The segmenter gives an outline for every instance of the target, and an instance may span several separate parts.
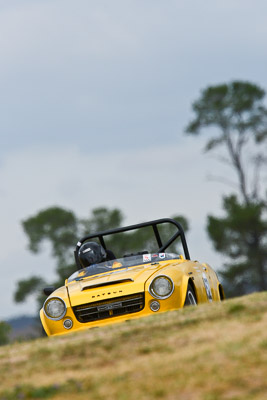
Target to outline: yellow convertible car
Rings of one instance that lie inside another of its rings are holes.
[[[49,288],[44,289],[45,294],[49,295],[40,312],[41,321],[47,335],[56,335],[128,320],[177,309],[190,305],[224,300],[224,292],[215,272],[208,264],[190,260],[189,253],[183,229],[180,223],[172,219],[161,219],[153,221],[99,232],[86,236],[79,241],[74,252],[77,267],[77,271],[66,280],[64,286],[57,289]],[[140,233],[139,252],[132,252],[116,258],[112,250],[107,248],[107,244],[112,244],[115,240],[119,241],[124,234],[126,239],[131,237],[132,231]],[[178,242],[183,249],[183,255],[172,251]],[[141,242],[142,238],[149,249],[143,249]]]

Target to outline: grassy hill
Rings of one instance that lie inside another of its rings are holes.
[[[129,322],[58,337],[38,339],[29,342],[17,343],[0,348],[0,399],[40,399],[44,398],[56,400],[108,399],[125,400],[162,399],[200,400],[267,400],[267,292],[222,302],[218,304],[209,304],[154,316]]]

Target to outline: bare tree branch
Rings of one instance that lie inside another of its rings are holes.
[[[214,181],[225,184],[234,188],[235,189],[236,189],[240,186],[238,184],[224,177],[213,175],[209,174],[208,176],[207,174],[207,180],[212,181]]]

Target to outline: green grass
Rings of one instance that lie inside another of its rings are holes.
[[[267,398],[267,292],[226,301],[222,303],[209,304],[156,315],[129,322],[57,337],[39,339],[29,342],[7,345],[0,348],[0,400],[26,399],[45,399],[62,400],[68,398],[75,400],[92,399],[101,400],[172,399],[195,400],[262,400]]]

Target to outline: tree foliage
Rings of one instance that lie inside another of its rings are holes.
[[[11,328],[6,322],[0,321],[0,345],[3,345],[8,343],[9,341],[9,335]]]
[[[239,295],[257,290],[267,290],[266,270],[267,252],[267,221],[265,212],[266,210],[266,205],[262,203],[241,204],[235,195],[224,197],[225,218],[208,217],[208,232],[216,250],[228,256],[231,261],[226,263],[220,272],[223,279],[227,284],[227,291],[229,295]]]
[[[236,294],[246,293],[251,290],[267,290],[267,283],[264,277],[267,271],[266,214],[266,198],[264,194],[264,167],[267,161],[265,142],[267,138],[267,110],[264,103],[265,91],[258,86],[249,82],[235,81],[228,84],[207,87],[201,94],[198,100],[193,103],[194,118],[185,129],[187,133],[196,135],[204,131],[210,135],[204,150],[210,151],[218,148],[222,149],[218,158],[229,165],[236,174],[236,184],[237,190],[235,194],[224,197],[223,204],[225,216],[222,218],[208,217],[208,232],[216,250],[226,256],[228,260],[220,272],[228,289],[234,285]],[[212,128],[211,136],[208,128]],[[228,173],[224,181],[228,181]]]
[[[22,280],[20,280],[17,284],[17,289],[14,296],[14,300],[17,302],[23,302],[26,298],[28,296],[33,293],[37,292],[42,287],[43,287],[45,282],[43,278],[36,276],[34,276],[28,279]]]
[[[28,237],[29,241],[29,248],[32,252],[37,253],[40,251],[40,247],[43,242],[47,241],[51,244],[52,252],[52,256],[56,258],[60,264],[66,263],[70,256],[69,251],[70,248],[76,240],[78,231],[78,221],[73,212],[59,207],[51,207],[41,211],[34,216],[22,222],[24,231]]]
[[[56,287],[62,286],[65,279],[69,277],[77,268],[75,264],[73,254],[77,241],[82,237],[95,232],[122,226],[124,218],[119,209],[109,209],[102,207],[94,209],[89,217],[81,219],[76,216],[72,211],[64,209],[60,207],[50,207],[23,221],[22,225],[29,242],[28,246],[30,251],[37,254],[42,251],[42,244],[48,242],[51,249],[51,254],[56,263],[56,270],[57,280],[54,282],[46,282],[45,278],[38,276],[34,276],[18,282],[14,298],[16,302],[22,302],[31,294],[37,294],[38,303],[42,304],[44,297],[41,292],[41,288],[49,284]],[[142,250],[152,250],[156,248],[152,228],[126,233],[118,234],[104,238],[108,249],[113,251],[118,258],[125,254]],[[160,232],[163,238],[172,234],[172,227],[166,225],[162,227]],[[185,217],[181,216],[174,216],[183,226],[186,231],[188,228],[188,223]],[[173,251],[179,250],[174,246],[170,249]],[[140,248],[143,244],[144,248]]]

